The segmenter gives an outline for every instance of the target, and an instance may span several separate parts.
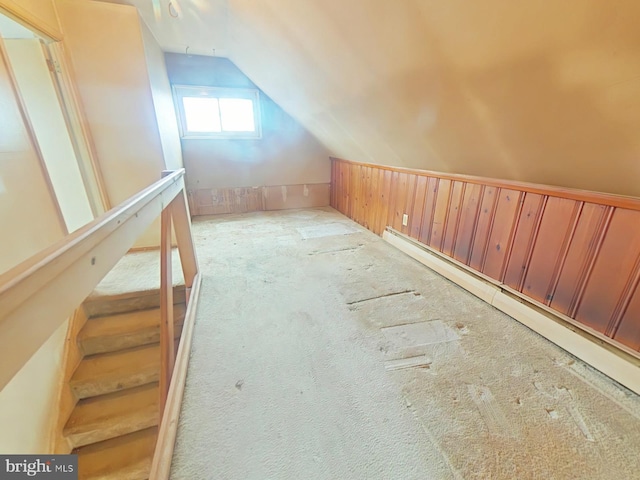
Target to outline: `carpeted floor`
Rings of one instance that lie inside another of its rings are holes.
[[[640,479],[640,401],[637,397],[510,318],[391,247],[376,236],[332,210],[328,209],[258,213],[218,217],[195,222],[194,229],[203,278],[202,291],[172,471],[173,480],[381,479]]]

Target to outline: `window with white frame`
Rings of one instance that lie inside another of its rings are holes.
[[[254,139],[261,138],[260,112],[259,105],[259,91],[254,89],[241,89],[174,85],[173,88],[182,136],[184,138],[223,138]]]

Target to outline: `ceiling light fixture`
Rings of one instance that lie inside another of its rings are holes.
[[[171,0],[168,5],[169,15],[174,18],[178,18],[181,14],[181,9],[179,4],[175,0]]]

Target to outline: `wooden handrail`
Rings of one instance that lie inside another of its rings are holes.
[[[182,227],[190,221],[185,198],[184,169],[175,171],[129,199],[119,206],[107,212],[89,224],[10,270],[0,276],[0,348],[3,358],[0,368],[0,391],[61,324],[65,321],[93,290],[100,281],[127,252],[137,239],[158,216],[170,205],[172,217],[180,219],[175,226]],[[176,235],[185,274],[185,282],[192,283],[198,268],[189,227],[187,232],[182,231]]]
[[[329,157],[333,161],[390,171],[463,182],[501,188],[517,190],[537,194],[588,202],[593,202],[604,205],[635,210],[640,210],[640,198],[564,187],[554,186],[477,176],[461,174],[439,172],[427,170],[384,165],[353,161],[335,157]]]

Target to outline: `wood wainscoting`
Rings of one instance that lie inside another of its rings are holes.
[[[350,218],[379,235],[389,226],[490,280],[502,288],[552,312],[636,357],[640,355],[640,199],[592,192],[485,178],[367,164],[332,158],[331,206]]]
[[[188,192],[190,211],[194,216],[252,212],[253,211],[262,211],[318,207],[329,206],[330,198],[330,184],[320,184],[290,185],[252,187],[195,189]]]

